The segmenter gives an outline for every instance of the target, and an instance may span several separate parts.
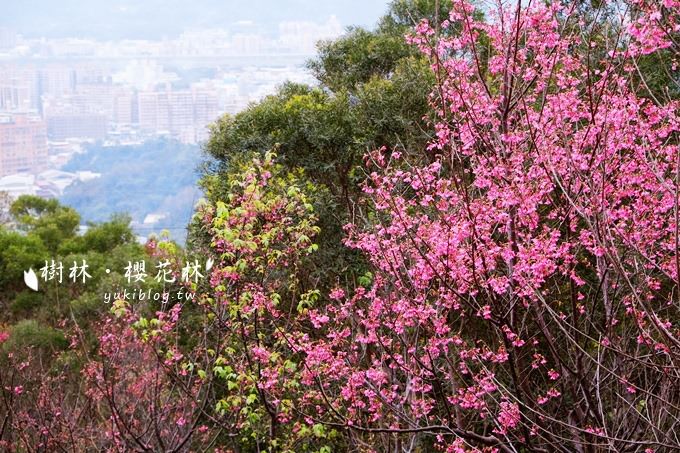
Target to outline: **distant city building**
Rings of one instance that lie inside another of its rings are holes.
[[[140,128],[146,131],[156,131],[163,127],[167,128],[167,122],[161,126],[161,124],[158,117],[166,117],[168,116],[166,99],[161,99],[168,96],[164,93],[150,92],[140,92],[138,95],[138,119]]]
[[[43,106],[43,114],[47,121],[48,133],[51,140],[62,140],[68,138],[101,139],[105,138],[109,129],[115,125],[131,125],[137,121],[135,93],[131,88],[112,84],[109,80],[102,83],[79,84],[75,92],[59,96],[49,95],[42,96]]]
[[[28,112],[38,113],[40,109],[39,80],[37,70],[31,65],[25,65],[7,64],[5,65],[0,65],[0,112],[30,113]]]
[[[138,111],[136,94],[132,90],[121,88],[114,93],[113,100],[113,109],[112,122],[118,125],[129,125],[138,123]]]
[[[12,174],[0,178],[0,191],[8,194],[11,199],[15,199],[23,195],[38,195],[39,191],[39,187],[35,183],[36,176],[28,174]]]
[[[125,68],[113,74],[112,79],[114,83],[128,86],[142,90],[153,90],[155,87],[170,84],[173,82],[179,81],[179,77],[175,74],[164,70],[163,66],[156,61],[150,60],[141,60],[135,59],[128,62]]]
[[[46,115],[47,133],[50,139],[59,141],[72,138],[76,138],[100,140],[106,138],[108,127],[108,117],[102,114],[90,113],[59,113]]]
[[[18,118],[38,116],[44,120],[36,130],[36,144],[47,137],[52,143],[102,140],[106,143],[138,143],[153,137],[171,137],[189,143],[202,142],[209,138],[208,126],[222,114],[234,114],[275,91],[276,87],[288,80],[300,83],[316,83],[303,64],[306,55],[313,55],[317,40],[337,37],[344,31],[335,16],[324,23],[293,21],[280,23],[277,35],[251,21],[234,22],[228,29],[186,30],[181,36],[154,41],[135,39],[102,42],[90,39],[72,38],[55,39],[22,37],[11,30],[0,28],[0,114]],[[54,149],[49,168],[59,168],[72,154]],[[6,167],[34,171],[22,153],[17,161]],[[264,60],[260,55],[272,55]]]
[[[218,108],[218,98],[215,92],[207,91],[184,91],[139,92],[138,96],[138,111],[139,125],[142,130],[155,133],[167,133],[184,142],[193,143],[207,139],[207,125],[216,119],[219,113]]]
[[[54,39],[49,43],[50,52],[52,56],[61,57],[70,57],[89,56],[94,54],[97,45],[96,41],[87,39],[69,38],[65,38],[63,39]]]
[[[47,136],[45,122],[38,117],[19,115],[12,116],[0,116],[0,176],[4,176],[19,173],[38,173],[46,169],[48,161],[48,155]]]
[[[6,82],[0,80],[0,111],[7,112],[30,112],[34,108],[33,99],[33,94],[34,90],[31,80],[23,79],[25,80],[14,80]]]
[[[40,95],[50,95],[59,96],[74,93],[76,85],[76,73],[73,68],[59,64],[54,64],[40,69],[38,73],[39,89]]]
[[[83,113],[97,113],[105,115],[108,119],[113,117],[113,113],[117,88],[111,84],[104,83],[102,84],[86,84],[78,85],[77,89],[74,94],[65,98],[70,106],[77,111]],[[46,109],[46,114],[50,113]]]
[[[195,123],[194,118],[194,101],[193,94],[188,91],[168,92],[168,111],[169,115],[168,119],[169,129],[172,134],[188,136],[192,134]]]
[[[74,67],[75,71],[75,82],[77,90],[82,85],[88,85],[111,84],[112,80],[111,70],[107,66],[100,63],[80,63]]]
[[[235,53],[245,55],[258,55],[262,54],[266,44],[264,39],[261,35],[252,33],[240,33],[233,36],[231,47]]]
[[[8,194],[10,198],[14,199],[22,195],[37,195],[48,198],[53,198],[62,195],[65,189],[76,181],[81,181],[86,182],[100,177],[102,174],[86,171],[71,173],[55,170],[46,170],[36,175],[32,174],[16,174],[0,177],[0,191]]]
[[[317,41],[336,38],[343,33],[343,29],[340,23],[334,15],[324,24],[319,24],[314,22],[300,21],[295,21],[283,22],[279,24],[279,42],[282,49],[288,51],[306,54],[310,54],[315,52]]]
[[[209,130],[207,126],[216,120],[219,115],[219,101],[215,91],[194,91],[194,123],[196,127],[196,136],[195,140],[198,142],[206,141],[209,137]]]

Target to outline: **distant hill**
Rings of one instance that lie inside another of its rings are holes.
[[[176,239],[183,239],[185,228],[193,213],[193,207],[202,194],[197,187],[198,175],[197,169],[203,158],[199,146],[184,144],[169,140],[153,140],[142,145],[110,147],[92,146],[84,153],[76,156],[62,169],[72,172],[89,170],[101,174],[100,178],[84,182],[79,182],[67,188],[60,201],[76,209],[84,221],[98,222],[108,220],[113,213],[126,213],[131,215],[134,224],[142,223],[147,215],[160,212],[168,214],[154,226],[154,232],[168,228]],[[141,236],[153,232],[150,227],[135,229]]]

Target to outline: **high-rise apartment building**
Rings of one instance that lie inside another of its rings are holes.
[[[17,173],[32,173],[36,174],[46,169],[48,161],[48,152],[46,126],[44,121],[36,117],[24,115],[13,115],[0,116],[0,177]]]
[[[208,125],[215,121],[219,115],[219,100],[215,91],[194,91],[194,119],[196,135],[195,141],[199,142],[206,141],[209,137],[209,132]]]
[[[8,64],[0,65],[0,112],[14,112],[16,113],[39,112],[40,108],[39,83],[38,74],[35,68],[30,65],[19,65],[10,63]]]
[[[51,140],[59,141],[73,138],[101,140],[106,137],[108,129],[108,119],[106,115],[95,113],[61,112],[46,116],[47,132]]]
[[[171,133],[176,135],[183,134],[181,135],[187,134],[190,129],[193,130],[194,124],[194,105],[193,94],[189,91],[178,91],[169,93],[170,108],[169,127]]]
[[[218,99],[216,93],[205,91],[174,91],[168,90],[156,92],[139,92],[138,97],[138,115],[140,128],[145,131],[159,133],[168,133],[186,142],[192,142],[201,141],[207,138],[207,132],[206,125],[215,120],[218,114]]]
[[[71,94],[75,91],[76,83],[76,73],[74,69],[65,65],[57,64],[45,66],[38,71],[40,95],[50,95],[59,96]]]
[[[130,125],[138,122],[137,103],[136,95],[132,90],[125,88],[118,88],[114,94],[113,101],[113,110],[112,123],[120,125]]]
[[[138,118],[140,129],[150,132],[161,131],[168,131],[169,119],[168,96],[166,92],[140,92],[138,95]]]

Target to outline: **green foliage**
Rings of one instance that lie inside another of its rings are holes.
[[[334,41],[321,42],[318,46],[319,57],[307,64],[316,77],[327,87],[336,92],[355,88],[376,76],[387,78],[394,69],[397,62],[406,57],[415,55],[415,51],[405,43],[404,36],[397,33],[387,33],[373,32],[360,28],[351,28],[344,37]]]
[[[42,325],[34,320],[23,320],[11,327],[9,340],[3,344],[3,349],[6,351],[18,350],[33,347],[45,351],[52,351],[63,350],[68,346],[68,342],[62,332],[46,325]]]
[[[210,205],[226,200],[232,189],[227,181],[249,164],[251,152],[263,155],[272,149],[276,151],[279,163],[294,172],[301,168],[307,178],[321,189],[309,199],[319,218],[318,252],[312,259],[317,261],[309,277],[327,290],[341,279],[353,279],[365,271],[363,261],[356,252],[343,247],[343,226],[363,213],[361,185],[364,181],[363,157],[368,152],[384,148],[386,153],[399,150],[414,159],[426,158],[422,151],[433,135],[430,125],[428,100],[434,80],[429,64],[416,49],[406,43],[405,35],[413,23],[435,15],[435,2],[431,0],[395,1],[375,31],[353,28],[338,40],[319,43],[319,56],[307,64],[320,82],[319,88],[290,83],[280,86],[277,92],[233,116],[226,115],[213,125],[210,139],[206,145],[206,153],[214,159],[213,165],[207,166],[201,182]],[[192,246],[206,248],[206,231],[195,222],[191,235]],[[448,6],[440,8],[440,19],[445,18],[449,11]]]
[[[6,289],[16,287],[18,284],[23,285],[23,272],[32,267],[35,271],[47,258],[49,253],[42,240],[38,235],[32,234],[24,235],[17,232],[8,231],[0,227],[0,286]]]
[[[204,310],[187,315],[183,312],[182,324],[189,334],[203,331],[210,342],[206,347],[210,359],[195,372],[203,379],[213,379],[219,383],[219,389],[210,405],[217,417],[238,416],[237,436],[230,440],[239,451],[320,451],[334,436],[332,430],[296,428],[279,420],[295,417],[295,408],[299,402],[300,375],[305,369],[298,363],[299,356],[282,332],[292,333],[302,325],[308,326],[308,311],[323,304],[321,291],[314,287],[319,279],[313,275],[319,264],[313,259],[320,249],[315,242],[319,232],[316,203],[328,197],[326,186],[313,183],[304,170],[297,168],[291,169],[275,160],[273,152],[257,153],[244,151],[229,167],[229,172],[207,176],[204,181],[208,198],[195,217],[193,231],[202,231],[209,242],[200,244],[215,263],[213,281],[200,287],[196,306]],[[145,332],[151,332],[153,320],[142,320],[137,326]],[[285,325],[280,323],[284,314],[294,315]],[[188,363],[184,369],[193,371],[195,363]]]
[[[213,225],[213,247],[219,241],[229,245],[229,251],[222,254],[221,258],[231,262],[224,270],[247,276],[261,282],[262,276],[278,266],[285,270],[284,263],[292,258],[289,253],[290,243],[306,247],[309,254],[314,248],[310,238],[318,234],[319,229],[315,224],[317,219],[311,201],[318,189],[306,179],[303,170],[289,171],[282,165],[274,163],[274,153],[268,153],[262,158],[255,157],[250,163],[231,173],[227,179],[231,191],[224,201],[215,201]],[[275,273],[276,286],[292,288],[287,281],[286,272]]]
[[[103,300],[102,294],[124,286],[126,282],[121,273],[129,262],[147,258],[143,247],[136,242],[135,236],[130,228],[130,218],[122,215],[114,216],[110,221],[91,225],[82,236],[75,233],[80,218],[72,208],[61,205],[58,201],[31,196],[25,196],[17,199],[11,206],[10,212],[19,231],[10,231],[0,226],[0,301],[6,309],[0,315],[0,322],[33,321],[38,324],[20,324],[25,330],[32,326],[52,326],[60,330],[64,327],[56,325],[65,318],[76,319],[84,327],[108,309]],[[84,260],[88,263],[90,277],[86,283],[70,281],[69,271],[74,262],[80,263]],[[44,281],[41,274],[41,268],[54,261],[62,264],[61,283],[57,274],[54,281]],[[26,290],[22,273],[30,268],[39,276],[40,292]],[[103,271],[107,268],[113,270],[109,275]]]
[[[282,164],[292,168],[301,167],[314,182],[327,186],[340,206],[349,211],[358,194],[357,185],[362,179],[350,177],[361,164],[364,153],[384,146],[390,149],[420,150],[430,135],[428,122],[423,119],[427,114],[427,100],[433,80],[428,64],[413,47],[406,43],[404,35],[410,23],[435,14],[434,1],[397,1],[392,4],[390,11],[376,31],[354,28],[338,40],[320,43],[319,56],[308,64],[322,85],[318,88],[289,83],[284,85],[274,94],[234,116],[224,116],[214,126],[205,151],[218,162],[217,173],[229,171],[229,165],[246,151],[264,153],[275,148]],[[443,18],[447,10],[443,7],[440,12]]]
[[[289,83],[281,87],[279,91],[233,117],[227,116],[218,121],[213,128],[213,132],[206,148],[209,153],[224,164],[222,168],[227,168],[231,162],[245,152],[256,151],[262,154],[276,147],[281,163],[291,168],[302,167],[311,178],[320,181],[330,178],[337,179],[338,167],[346,167],[359,157],[359,150],[353,141],[352,121],[347,97],[332,96],[320,89]]]
[[[86,292],[70,301],[69,305],[76,319],[84,319],[93,318],[98,314],[102,312],[102,307],[103,303],[101,297],[92,292]]]
[[[363,210],[361,185],[365,178],[362,168],[364,154],[384,147],[386,153],[399,151],[417,159],[423,159],[422,150],[433,135],[429,119],[428,98],[435,79],[428,63],[416,49],[406,43],[405,35],[411,25],[426,17],[433,18],[436,9],[434,1],[395,1],[375,31],[353,28],[338,40],[319,43],[319,56],[307,65],[321,82],[319,88],[289,83],[280,87],[277,92],[232,117],[228,115],[215,122],[206,150],[216,165],[208,166],[201,182],[210,204],[225,200],[232,189],[226,182],[247,165],[251,151],[262,155],[271,150],[277,151],[278,162],[294,172],[302,168],[306,177],[321,189],[310,198],[319,219],[318,252],[311,258],[316,261],[308,276],[319,286],[329,290],[340,279],[353,279],[365,271],[362,257],[344,247],[342,226],[351,220],[357,221],[357,214]],[[194,224],[191,235],[193,247],[206,247],[206,233],[199,224]],[[448,7],[439,8],[441,19],[447,15]]]
[[[412,28],[425,18],[432,24],[440,24],[449,18],[452,4],[450,1],[442,0],[393,0],[390,4],[388,12],[380,22],[379,29],[385,33],[404,34],[412,31]]]
[[[451,2],[430,0],[395,0],[390,5],[388,12],[381,20],[376,30],[372,31],[361,28],[350,28],[344,36],[336,40],[319,42],[318,47],[318,57],[308,63],[308,67],[324,86],[335,92],[346,90],[356,94],[362,85],[375,78],[391,80],[400,63],[407,59],[422,59],[422,55],[412,46],[407,43],[405,38],[421,20],[426,19],[433,23],[442,22],[448,19],[451,8]],[[427,83],[431,77],[430,70],[417,72],[411,80],[415,82],[422,82],[428,89],[427,95],[432,85]],[[411,118],[417,120],[420,110],[415,110]],[[410,99],[405,92],[402,100],[408,103]],[[413,100],[423,100],[422,93]]]
[[[382,147],[419,152],[431,134],[425,117],[428,112],[428,97],[433,80],[428,64],[413,47],[406,43],[404,34],[412,22],[434,15],[434,1],[394,1],[389,12],[375,32],[355,27],[338,40],[320,43],[319,56],[308,65],[322,84],[317,88],[289,83],[284,85],[274,94],[234,116],[224,116],[214,126],[206,150],[218,163],[215,173],[229,172],[229,165],[245,152],[254,151],[263,153],[276,148],[281,163],[292,169],[301,167],[314,182],[327,186],[335,198],[335,204],[348,214],[358,195],[357,185],[363,180],[355,176],[365,153]],[[444,18],[447,10],[441,7],[440,13]]]
[[[55,252],[62,241],[75,236],[80,220],[78,213],[72,208],[61,205],[57,200],[28,195],[20,196],[12,205],[10,211],[20,229],[30,232],[39,237],[49,251]]]
[[[426,121],[422,120],[429,115],[428,97],[434,82],[434,76],[427,61],[421,58],[407,57],[396,63],[394,70],[389,78],[373,77],[358,90],[355,110],[360,140],[364,145],[366,150],[373,150],[385,146],[407,152],[411,151],[422,150],[431,137]]]
[[[666,50],[658,50],[650,54],[642,56],[638,62],[639,72],[634,74],[634,81],[638,84],[638,89],[642,96],[649,97],[658,101],[677,100],[680,96],[680,68],[673,69],[673,52]]]
[[[42,305],[44,299],[44,295],[36,292],[26,290],[20,292],[15,296],[14,300],[10,305],[10,310],[14,316],[19,316],[24,315],[24,316]]]
[[[89,251],[95,251],[101,253],[105,253],[120,245],[134,242],[135,237],[129,226],[132,219],[127,215],[117,214],[112,217],[110,221],[97,224],[91,223],[85,234],[70,239],[61,244],[59,251],[63,254],[75,253]]]

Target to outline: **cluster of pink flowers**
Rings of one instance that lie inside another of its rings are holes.
[[[382,222],[371,226],[348,225],[347,245],[362,250],[374,269],[372,285],[348,296],[336,290],[325,313],[315,311],[311,322],[329,336],[310,345],[311,363],[335,363],[332,374],[320,372],[316,378],[332,408],[333,422],[355,426],[409,429],[433,426],[476,426],[491,417],[497,421],[496,438],[480,438],[451,429],[455,436],[439,436],[450,451],[462,451],[459,435],[472,445],[500,445],[514,441],[560,445],[562,436],[573,437],[553,410],[586,398],[588,409],[576,408],[570,422],[606,434],[623,421],[612,416],[592,418],[595,413],[609,414],[641,384],[645,372],[658,374],[658,367],[674,367],[680,340],[677,305],[668,303],[677,293],[678,189],[680,120],[677,101],[656,102],[638,94],[633,75],[636,57],[674,45],[668,34],[678,32],[678,3],[639,2],[629,11],[608,5],[628,19],[621,41],[631,43],[626,52],[615,46],[595,63],[585,56],[597,43],[586,41],[599,27],[571,2],[498,3],[482,21],[470,1],[454,0],[450,21],[441,25],[459,27],[459,32],[438,36],[433,25],[422,21],[409,40],[431,59],[439,81],[432,98],[438,117],[428,160],[400,155],[388,161],[385,148],[368,157],[373,166],[365,190]],[[635,377],[612,390],[604,382],[619,382],[622,357],[643,357],[639,364],[626,363]],[[652,386],[645,389],[663,404],[667,397]],[[648,353],[642,353],[633,340],[639,335]],[[575,443],[589,444],[587,435]],[[670,377],[666,384],[678,390]]]
[[[229,182],[231,194],[198,214],[211,238],[207,251],[215,261],[207,287],[196,286],[197,297],[188,311],[179,302],[147,319],[124,306],[99,327],[98,360],[89,360],[83,370],[88,401],[106,414],[106,448],[122,450],[131,444],[142,450],[183,450],[193,435],[209,444],[225,430],[261,451],[275,444],[300,447],[298,436],[319,439],[345,433],[358,449],[381,441],[392,450],[432,447],[445,452],[578,451],[671,451],[680,427],[680,257],[680,102],[643,95],[644,75],[639,63],[654,52],[668,52],[673,72],[678,67],[679,0],[606,2],[602,10],[576,2],[497,2],[479,14],[473,1],[453,0],[449,19],[437,25],[424,20],[407,39],[430,59],[437,82],[430,100],[434,111],[433,137],[426,150],[393,152],[385,147],[366,156],[367,175],[363,193],[371,211],[365,222],[347,224],[345,244],[363,255],[370,273],[323,294],[304,270],[317,247],[312,240],[319,233],[305,178],[276,164],[272,153],[255,160]],[[30,388],[2,383],[10,398],[26,398]],[[25,413],[21,419],[49,434],[52,425]],[[62,416],[61,406],[45,398],[51,421]],[[161,243],[148,243],[148,253],[170,258]],[[617,18],[607,30],[598,14]],[[0,344],[10,336],[0,331]]]

